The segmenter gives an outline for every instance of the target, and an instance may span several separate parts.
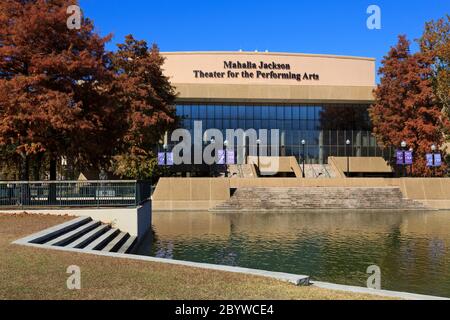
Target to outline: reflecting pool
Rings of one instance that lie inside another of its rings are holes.
[[[366,271],[369,265],[378,265],[382,270],[382,289],[412,292],[450,297],[450,212],[365,212],[249,213],[169,212],[154,212],[153,217],[154,236],[149,235],[140,249],[141,254],[173,259],[222,264],[309,275],[315,280],[352,285],[365,286],[368,275]]]

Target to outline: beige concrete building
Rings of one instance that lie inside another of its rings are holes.
[[[264,150],[267,156],[273,156],[269,146],[278,143],[277,156],[294,157],[298,160],[305,158],[308,163],[326,164],[330,156],[340,157],[349,155],[360,157],[389,157],[393,151],[379,149],[370,132],[370,124],[367,109],[373,101],[373,91],[375,87],[375,62],[374,58],[288,53],[256,52],[165,52],[164,72],[178,91],[177,112],[183,119],[183,127],[193,132],[196,123],[201,123],[203,131],[213,128],[221,130],[224,134],[227,129],[256,129],[279,130],[279,137],[274,141],[269,141],[268,150]],[[247,142],[242,150],[233,150],[236,156],[242,153],[245,160],[251,153],[250,147],[251,142]],[[351,141],[350,146],[345,145],[347,140]]]
[[[208,129],[218,129],[225,134],[227,129],[258,129],[279,130],[278,140],[270,139],[265,154],[252,154],[252,142],[245,140],[243,150],[231,149],[233,161],[227,163],[228,176],[210,177],[206,171],[197,175],[194,166],[190,166],[185,170],[192,171],[189,178],[161,178],[153,195],[154,210],[186,211],[260,208],[275,210],[291,209],[305,202],[306,207],[316,208],[316,203],[326,208],[331,207],[346,208],[370,208],[373,201],[375,208],[396,209],[450,208],[449,179],[434,179],[392,178],[392,169],[386,162],[393,154],[393,150],[381,150],[372,136],[368,108],[373,102],[373,91],[375,87],[375,60],[371,58],[324,55],[259,52],[174,52],[162,54],[166,58],[164,71],[178,91],[177,112],[183,120],[182,126],[193,133],[196,123],[201,123],[202,132]],[[272,161],[276,161],[277,172],[269,178],[263,176],[268,172],[273,173]],[[239,153],[243,153],[244,164],[236,164]],[[308,196],[314,199],[308,203]],[[271,148],[275,143],[278,149]]]

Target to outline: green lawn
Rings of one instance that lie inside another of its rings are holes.
[[[206,271],[201,269],[138,261],[56,251],[12,245],[12,241],[73,218],[43,215],[39,216],[26,214],[14,215],[0,214],[0,299],[380,299],[380,297],[327,290],[313,287],[300,287],[270,279],[216,271]],[[81,290],[67,290],[66,283],[68,276],[65,271],[69,265],[78,265],[81,269]]]

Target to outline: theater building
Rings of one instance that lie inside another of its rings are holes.
[[[237,52],[166,52],[161,54],[165,57],[164,71],[178,92],[177,105],[177,114],[183,118],[182,127],[193,131],[194,121],[202,121],[203,129],[215,128],[224,131],[228,129],[279,129],[280,133],[279,139],[280,155],[301,157],[304,151],[301,141],[305,140],[305,157],[308,163],[325,164],[329,156],[378,157],[389,158],[392,151],[380,149],[371,133],[368,108],[374,100],[373,93],[375,86],[375,59],[371,58],[327,55],[257,52]],[[346,146],[347,139],[351,142],[350,146]]]

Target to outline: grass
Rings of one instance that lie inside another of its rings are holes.
[[[33,248],[11,244],[12,241],[74,218],[68,216],[30,215],[24,214],[12,215],[0,214],[0,299],[153,299],[209,299],[229,299],[233,300],[250,299],[382,299],[376,296],[357,294],[329,290],[313,287],[300,287],[270,279],[251,276],[155,263],[71,253]],[[71,265],[78,265],[81,269],[81,290],[68,290],[66,286],[68,275],[65,270]]]

